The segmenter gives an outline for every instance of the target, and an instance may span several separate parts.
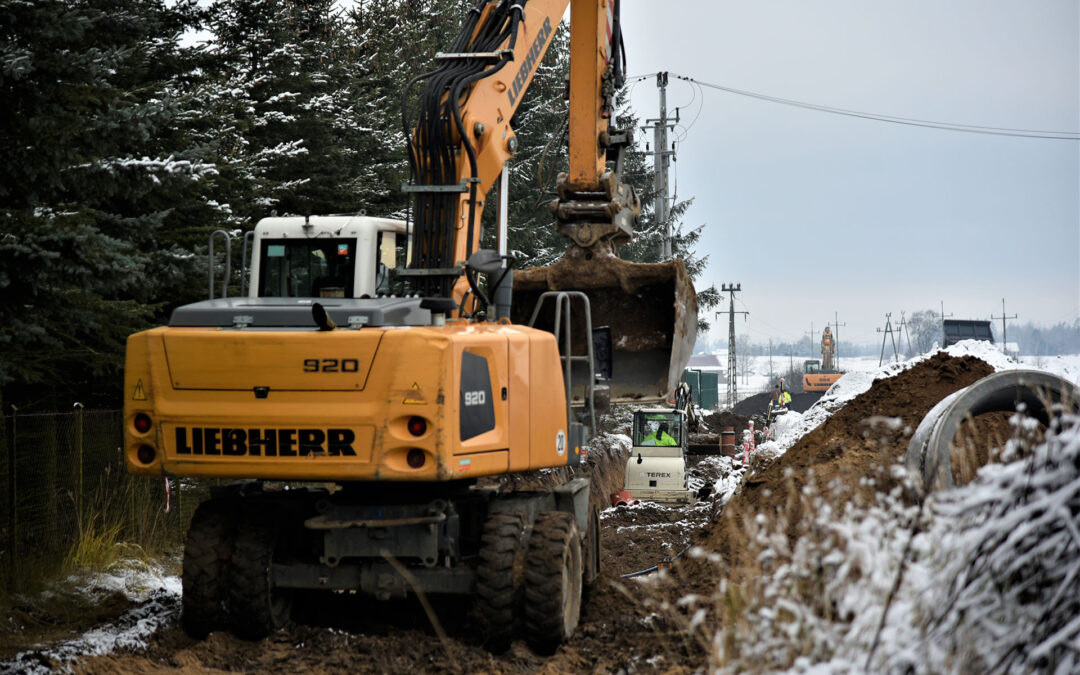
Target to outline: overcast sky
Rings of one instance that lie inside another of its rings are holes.
[[[748,320],[738,319],[736,331],[756,341],[797,339],[839,316],[841,339],[877,343],[886,313],[943,308],[955,318],[988,318],[1005,313],[1040,324],[1075,321],[1080,313],[1080,142],[943,131],[829,114],[691,86],[674,75],[781,98],[882,115],[989,127],[1080,132],[1080,4],[1075,0],[966,0],[820,1],[638,0],[623,3],[622,15],[630,76],[671,71],[667,105],[681,108],[675,172],[678,199],[695,199],[683,224],[705,226],[700,252],[709,254],[709,267],[699,285],[741,282],[735,309],[751,311]],[[642,119],[658,116],[656,80],[652,76],[634,85],[631,102]],[[727,321],[724,315],[713,330],[713,337],[726,339]]]

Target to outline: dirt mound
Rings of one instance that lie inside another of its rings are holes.
[[[708,428],[709,432],[714,434],[719,433],[726,428],[734,428],[736,439],[741,439],[743,431],[747,430],[751,416],[727,411],[720,411],[704,417],[703,421]]]
[[[756,515],[786,518],[788,537],[795,540],[802,518],[802,500],[797,497],[811,474],[818,487],[830,494],[837,505],[852,499],[872,499],[877,490],[887,491],[895,483],[889,469],[902,458],[911,434],[931,408],[947,395],[992,373],[992,366],[972,356],[954,357],[940,351],[932,357],[893,377],[876,381],[869,390],[855,398],[774,461],[758,468],[748,477],[741,492],[733,497],[714,527],[704,530],[696,543],[720,553],[735,570],[752,565],[752,560],[745,560],[747,531]]]
[[[762,415],[766,413],[772,392],[764,392],[744,399],[735,405],[732,412],[741,415]],[[792,400],[788,406],[789,409],[800,413],[806,411],[823,396],[824,392],[806,392],[804,393],[791,393]]]

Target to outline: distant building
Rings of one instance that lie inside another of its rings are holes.
[[[716,354],[695,354],[690,357],[687,368],[709,371],[716,371],[722,373],[724,365]]]
[[[943,347],[947,347],[963,340],[980,340],[994,343],[994,340],[989,320],[973,320],[945,319],[943,323],[944,337]]]

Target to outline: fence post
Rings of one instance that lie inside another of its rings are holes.
[[[76,433],[78,458],[77,465],[78,469],[77,482],[76,513],[77,522],[81,525],[83,516],[83,501],[84,497],[83,490],[84,459],[83,418],[83,410],[84,406],[81,402],[77,402],[73,405],[76,411]]]
[[[16,574],[15,566],[18,559],[17,546],[16,483],[17,472],[16,465],[16,443],[17,407],[11,404],[12,413],[10,429],[10,437],[8,459],[8,479],[9,484],[8,499],[8,547],[10,558],[8,569],[8,590],[14,593]]]

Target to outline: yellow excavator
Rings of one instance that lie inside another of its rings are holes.
[[[803,392],[825,392],[838,380],[842,377],[843,373],[835,368],[834,361],[835,347],[833,335],[830,327],[826,326],[822,334],[821,347],[822,360],[808,360],[804,362]]]
[[[661,401],[675,388],[694,340],[697,302],[681,261],[641,266],[617,260],[617,245],[631,237],[640,202],[612,168],[623,135],[608,127],[622,58],[617,4],[612,0],[574,0],[571,5],[570,170],[560,181],[555,214],[572,243],[563,261],[550,268],[516,271],[505,253],[480,249],[482,202],[517,147],[511,120],[570,0],[478,1],[451,50],[437,55],[437,68],[415,79],[404,92],[403,119],[410,154],[412,207],[409,221],[357,216],[264,218],[251,235],[250,288],[237,297],[215,297],[212,272],[209,300],[176,308],[168,325],[129,336],[125,378],[125,456],[133,474],[237,478],[197,508],[185,540],[181,624],[194,637],[222,628],[255,640],[287,622],[293,595],[304,590],[349,591],[384,599],[422,594],[462,595],[474,600],[488,644],[498,650],[520,635],[537,651],[551,651],[575,631],[584,587],[599,575],[598,503],[581,477],[549,491],[507,492],[477,484],[479,478],[582,463],[598,399]],[[637,324],[627,329],[621,315],[632,315]]]

